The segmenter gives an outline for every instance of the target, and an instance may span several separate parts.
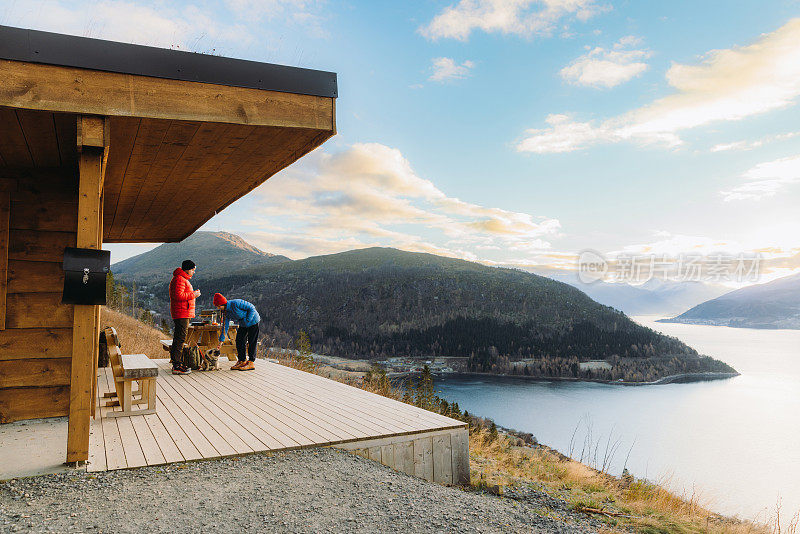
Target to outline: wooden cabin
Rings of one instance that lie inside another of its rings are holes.
[[[0,422],[69,415],[66,461],[83,463],[88,456],[90,418],[95,405],[100,306],[62,304],[63,275],[62,262],[65,247],[100,249],[104,242],[171,242],[183,240],[221,210],[335,135],[336,74],[332,73],[0,26],[0,313]]]

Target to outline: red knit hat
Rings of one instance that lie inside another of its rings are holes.
[[[222,306],[227,304],[227,300],[223,295],[219,293],[215,293],[213,297],[213,304],[217,307]]]

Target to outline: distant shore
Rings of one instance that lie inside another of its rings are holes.
[[[674,383],[686,383],[710,381],[732,378],[740,375],[740,373],[709,372],[693,373],[684,373],[666,376],[654,381],[641,382],[619,381],[570,377],[540,377],[520,375],[471,372],[460,372],[444,373],[431,371],[435,377],[454,377],[458,378],[481,377],[497,377],[537,382],[586,382],[625,386],[636,386],[659,385]],[[394,373],[386,374],[390,378],[409,378],[419,376],[419,373]]]
[[[796,330],[800,329],[800,325],[796,320],[786,324],[764,323],[757,323],[745,322],[741,319],[680,319],[679,317],[658,319],[654,322],[662,323],[681,324],[703,326],[718,326],[745,329],[770,330]]]

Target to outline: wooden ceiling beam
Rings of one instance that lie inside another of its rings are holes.
[[[331,131],[335,129],[334,98],[176,80],[6,60],[0,60],[0,106],[36,110],[107,116],[135,117],[300,128],[308,128]]]

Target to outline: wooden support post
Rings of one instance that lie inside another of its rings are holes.
[[[95,391],[96,369],[99,345],[99,305],[74,305],[74,312],[68,436],[66,462],[83,462],[88,459],[89,427],[94,400],[92,396]],[[79,156],[79,184],[77,246],[81,248],[100,249],[102,245],[101,224],[103,209],[101,202],[104,177],[103,163],[107,142],[104,134],[107,130],[103,117],[78,116],[78,127]]]

